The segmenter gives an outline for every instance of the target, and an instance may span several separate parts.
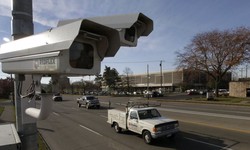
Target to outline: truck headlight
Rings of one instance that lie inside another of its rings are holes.
[[[162,131],[162,128],[160,127],[154,127],[153,130],[153,132],[158,132]]]
[[[156,127],[155,126],[152,130],[153,132],[157,132],[158,131]]]

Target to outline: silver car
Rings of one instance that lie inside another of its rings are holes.
[[[79,108],[80,107],[83,105],[88,109],[92,107],[94,107],[99,109],[100,107],[100,103],[97,97],[96,97],[92,95],[85,95],[87,96],[83,96],[79,98],[77,98],[77,103]]]
[[[52,99],[55,101],[63,101],[63,99],[60,93],[55,93],[57,94],[54,94]]]

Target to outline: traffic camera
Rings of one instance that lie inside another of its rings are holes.
[[[59,22],[57,27],[42,33],[34,35],[0,45],[0,61],[2,64],[2,71],[6,73],[17,74],[21,77],[18,81],[22,81],[21,76],[31,74],[33,79],[29,93],[20,97],[34,99],[34,94],[41,94],[41,109],[30,107],[25,110],[25,113],[37,119],[43,119],[47,118],[51,111],[51,104],[52,106],[50,95],[45,95],[40,93],[41,89],[41,83],[40,83],[42,75],[51,75],[53,86],[55,88],[54,92],[58,90],[58,84],[57,77],[61,75],[73,76],[80,75],[95,75],[100,73],[100,62],[106,57],[114,57],[121,46],[136,46],[139,38],[142,36],[147,36],[153,31],[153,21],[141,13],[138,14],[122,15],[115,16],[99,17],[84,19],[65,20]],[[19,83],[17,91],[21,91],[21,84]]]
[[[2,63],[2,71],[7,73],[28,74],[60,74],[73,75],[98,74],[100,71],[100,62],[113,51],[117,51],[120,47],[119,40],[119,33],[114,29],[94,22],[86,19],[82,19],[77,21],[66,24],[42,33],[17,40],[1,45],[0,54],[0,60]]]
[[[95,22],[109,27],[115,29],[119,32],[120,40],[120,46],[128,46],[135,47],[137,44],[138,40],[140,37],[141,36],[147,36],[152,32],[153,28],[153,21],[142,13],[138,13],[136,14],[121,15],[111,16],[100,17],[88,18],[88,19]],[[66,24],[75,20],[65,20],[60,22],[58,23],[60,24]]]
[[[74,75],[92,75],[99,74],[100,70],[100,64],[104,57],[113,57],[117,52],[121,46],[136,46],[138,38],[141,36],[146,36],[150,34],[153,29],[153,21],[141,13],[137,14],[123,15],[89,18],[90,19],[80,19],[60,21],[57,27],[48,31],[17,40],[1,45],[0,54],[0,62],[2,62],[2,71],[6,73],[27,74],[40,74],[51,75],[55,74]]]

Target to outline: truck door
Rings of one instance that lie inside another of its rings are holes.
[[[139,133],[141,132],[137,130],[140,128],[139,127],[138,118],[137,112],[135,111],[131,111],[128,118],[128,129],[134,132]]]

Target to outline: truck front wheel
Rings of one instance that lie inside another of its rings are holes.
[[[114,129],[116,133],[120,133],[121,132],[121,128],[119,127],[118,123],[114,123]]]
[[[144,131],[143,134],[143,138],[145,143],[147,144],[151,144],[153,140],[153,139],[150,132],[148,131]]]
[[[87,109],[89,109],[89,103],[87,103],[86,106]]]

